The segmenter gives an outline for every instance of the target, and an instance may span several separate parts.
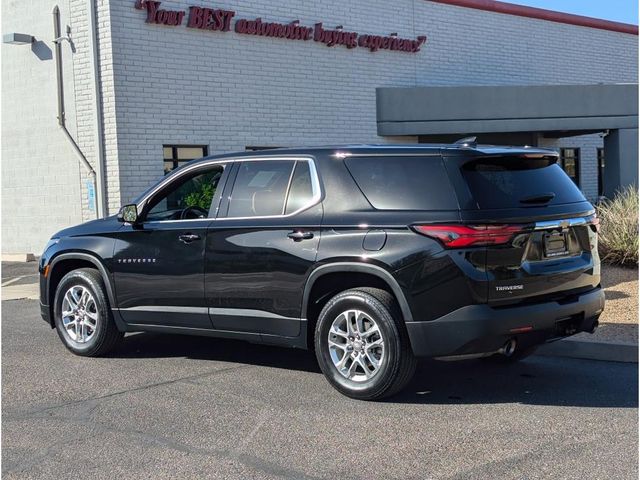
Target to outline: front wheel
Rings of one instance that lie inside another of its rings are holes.
[[[328,380],[338,391],[352,398],[370,400],[383,398],[397,393],[410,381],[415,371],[416,363],[402,319],[394,298],[391,294],[383,290],[371,288],[359,288],[339,293],[327,302],[319,316],[315,332],[315,351],[321,369]]]
[[[54,301],[54,316],[57,333],[66,347],[75,354],[83,356],[101,356],[112,350],[123,337],[123,333],[119,332],[112,317],[102,279],[97,271],[89,268],[84,268],[69,272],[62,279],[57,288]]]

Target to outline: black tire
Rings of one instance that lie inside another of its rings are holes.
[[[77,355],[93,357],[104,355],[113,350],[125,335],[116,328],[102,279],[98,271],[88,268],[82,268],[67,273],[60,282],[56,290],[54,302],[54,317],[56,329],[59,336],[66,348]],[[85,287],[93,297],[97,314],[95,326],[89,339],[83,343],[75,341],[66,330],[63,324],[62,313],[62,307],[65,294],[73,287]]]
[[[538,344],[533,346],[525,347],[521,348],[517,347],[511,355],[495,354],[488,357],[485,357],[482,359],[496,364],[500,364],[507,365],[514,364],[534,354],[538,347]]]
[[[403,389],[412,378],[416,367],[416,360],[413,354],[400,311],[393,296],[389,293],[380,289],[362,287],[342,292],[336,295],[327,302],[320,314],[316,325],[314,342],[316,355],[320,368],[333,387],[348,397],[365,400],[379,399],[393,395]],[[330,328],[335,319],[343,312],[354,309],[362,311],[377,323],[384,345],[384,354],[377,372],[369,379],[356,382],[342,375],[331,358],[328,341]]]

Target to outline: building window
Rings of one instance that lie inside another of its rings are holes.
[[[604,176],[605,160],[605,155],[604,148],[597,148],[597,156],[598,178],[598,196],[603,196],[604,194],[603,180]]]
[[[579,156],[580,148],[560,148],[560,164],[563,169],[569,177],[573,180],[575,184],[579,186]]]
[[[164,173],[166,174],[188,161],[203,157],[208,155],[208,146],[204,145],[163,145]]]

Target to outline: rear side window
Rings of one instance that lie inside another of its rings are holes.
[[[554,205],[579,202],[586,200],[574,183],[556,163],[555,157],[526,158],[510,156],[476,159],[462,165],[462,173],[476,202],[481,209],[492,209],[513,208],[540,205]]]
[[[240,164],[239,170],[232,190],[227,217],[248,217],[282,215],[284,210],[287,190],[295,162],[286,160],[271,160],[267,161],[247,161]]]
[[[345,164],[362,192],[367,198],[374,208],[381,210],[458,210],[457,200],[443,163],[441,157],[352,157],[345,159]]]
[[[292,178],[290,188],[288,193],[285,214],[291,214],[310,204],[310,203],[313,198],[313,189],[309,162],[305,161],[298,161],[296,164],[294,174]]]

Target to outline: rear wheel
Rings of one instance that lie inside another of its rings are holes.
[[[119,332],[112,317],[102,279],[96,270],[84,268],[72,271],[65,275],[60,282],[57,288],[54,301],[54,316],[57,333],[66,347],[75,354],[83,356],[98,356],[106,354],[114,348],[123,337],[123,333]]]
[[[392,395],[401,390],[411,379],[415,370],[416,363],[399,310],[392,295],[383,290],[370,288],[357,288],[340,293],[329,300],[320,313],[315,332],[315,351],[320,367],[328,380],[337,390],[349,397],[368,400],[377,399]]]

